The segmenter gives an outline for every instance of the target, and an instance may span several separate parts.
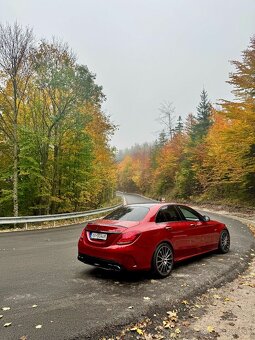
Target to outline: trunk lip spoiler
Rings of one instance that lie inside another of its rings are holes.
[[[110,224],[95,224],[98,228],[98,230],[96,230],[90,229],[90,225],[88,224],[85,228],[86,231],[93,232],[99,232],[109,234],[119,234],[123,233],[121,231],[107,230],[101,230],[101,228],[106,227],[119,227],[123,228],[128,229],[128,227],[122,225]]]
[[[102,230],[93,230],[87,229],[85,230],[89,232],[93,232],[98,233],[96,232],[100,233],[111,234],[121,234],[121,233],[120,231],[116,232],[118,231],[114,231],[104,230],[106,231]]]

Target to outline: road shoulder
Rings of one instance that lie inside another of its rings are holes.
[[[156,313],[151,316],[146,318],[135,324],[129,325],[122,329],[119,334],[113,337],[104,337],[100,339],[132,340],[137,339],[153,340],[154,339],[172,339],[176,338],[185,340],[198,339],[205,340],[216,339],[227,340],[231,339],[250,340],[255,338],[255,327],[254,323],[255,317],[255,312],[254,308],[255,302],[255,249],[251,248],[249,266],[244,273],[240,274],[236,279],[222,287],[209,289],[203,294],[197,296],[193,299],[181,301],[178,305],[163,314]],[[255,236],[255,226],[250,226],[252,232]]]

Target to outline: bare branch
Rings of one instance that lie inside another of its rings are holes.
[[[175,110],[175,108],[171,102],[165,102],[161,104],[159,109],[160,113],[158,120],[164,127],[165,125],[166,132],[170,140],[173,138],[174,128],[175,114],[174,116]]]

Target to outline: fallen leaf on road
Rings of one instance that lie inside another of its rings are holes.
[[[33,306],[32,304],[32,308],[35,308],[39,305],[34,304]]]
[[[168,311],[167,314],[169,315],[169,319],[174,322],[176,322],[178,318],[177,313],[174,311]]]
[[[199,309],[200,307],[201,309],[201,305],[195,304],[195,307]]]
[[[12,322],[8,322],[10,323],[6,323],[5,322],[4,327],[8,327],[12,325]]]
[[[2,310],[5,311],[10,310],[10,307],[2,307]]]
[[[27,336],[22,336],[18,339],[21,340],[27,340],[28,339]]]
[[[139,335],[143,335],[143,331],[139,328],[138,327],[136,331]]]
[[[226,302],[233,302],[235,301],[231,298],[225,297],[224,300]]]
[[[214,297],[212,298],[216,299],[220,299],[222,298],[218,295],[216,294],[212,296]]]
[[[141,329],[136,326],[132,328],[131,327],[130,331],[136,331],[138,334],[143,335],[143,331]]]
[[[3,315],[0,315],[0,319],[3,318]]]
[[[163,321],[163,325],[165,329],[174,328],[175,326],[176,325],[172,322],[166,321],[167,320]]]
[[[170,335],[170,338],[176,338],[177,337],[176,333],[172,332]]]
[[[165,338],[164,336],[159,334],[155,334],[153,337],[155,338],[153,339],[160,340],[161,340]]]
[[[145,297],[142,299],[146,300],[150,300],[150,297]]]
[[[174,311],[168,311],[167,313],[171,319],[171,317],[176,317],[177,315],[178,314]]]
[[[214,328],[212,326],[208,326],[207,329],[208,332],[210,333],[215,332]]]
[[[241,285],[245,286],[249,286],[253,288],[255,287],[255,284],[251,283],[248,281],[244,282],[240,282]]]
[[[35,328],[37,329],[41,329],[42,327],[42,325],[36,325]]]
[[[133,306],[129,306],[128,309],[133,309],[134,307]]]
[[[183,299],[182,304],[187,305],[190,303],[186,300],[184,300]]]

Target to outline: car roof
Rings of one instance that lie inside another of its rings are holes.
[[[126,205],[126,206],[135,207],[144,207],[148,208],[155,207],[161,207],[169,205],[177,205],[177,203],[164,203],[158,202],[155,202],[151,203],[135,203]],[[182,205],[181,203],[180,205]]]

